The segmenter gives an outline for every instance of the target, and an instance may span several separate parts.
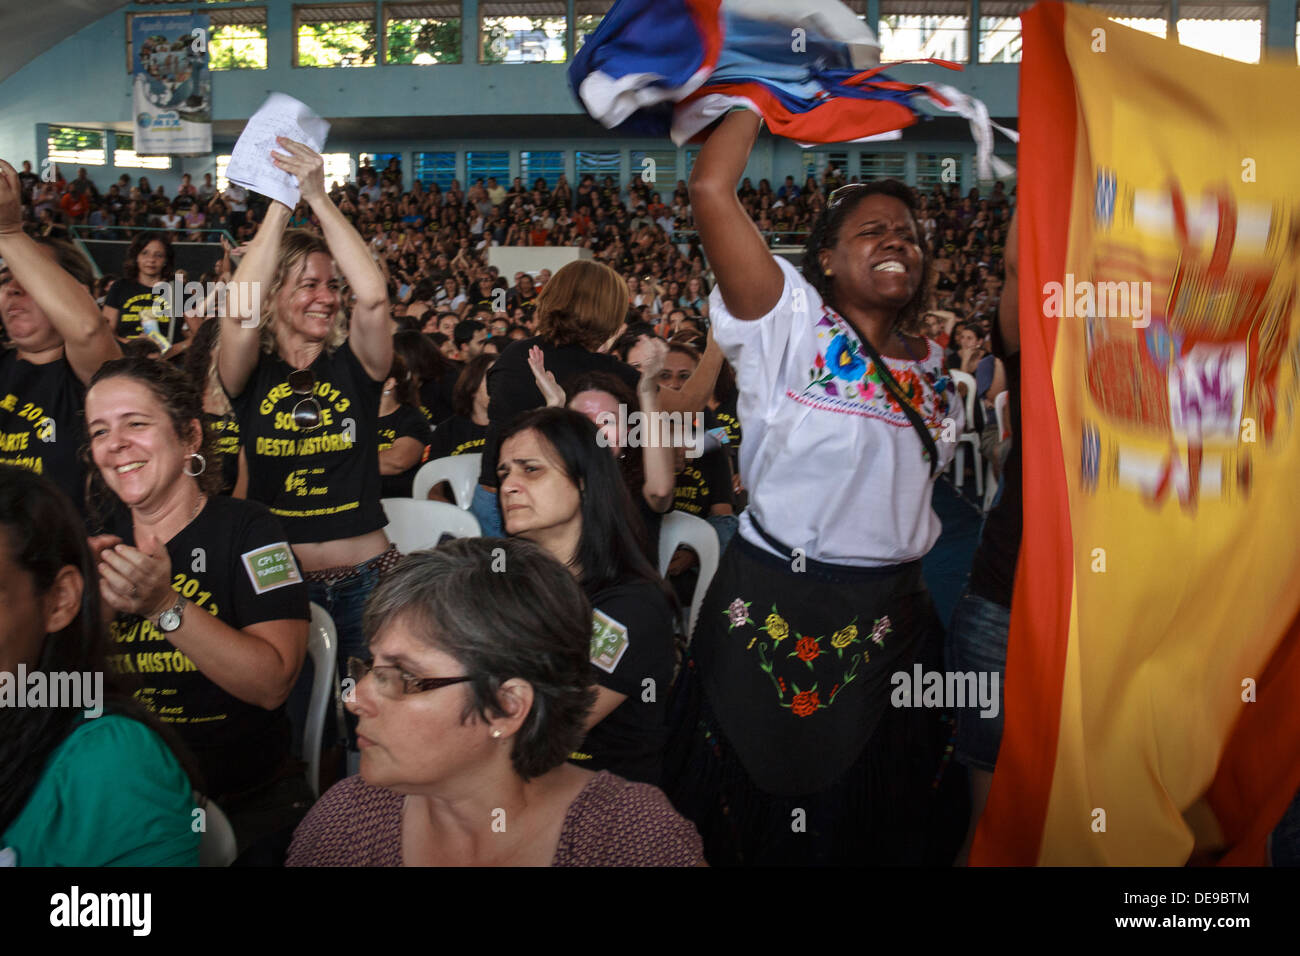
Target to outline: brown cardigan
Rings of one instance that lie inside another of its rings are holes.
[[[630,782],[607,772],[598,772],[568,807],[552,866],[697,866],[703,861],[702,842],[692,823],[677,814],[663,793],[650,785]],[[366,784],[358,775],[335,784],[317,803],[295,831],[286,866],[401,866],[401,816],[404,794]]]

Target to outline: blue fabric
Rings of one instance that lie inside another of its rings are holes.
[[[999,749],[1004,722],[1005,672],[1010,609],[967,591],[958,603],[949,631],[945,650],[946,668],[948,672],[981,672],[998,675],[998,703],[996,716],[982,716],[980,705],[953,708],[958,720],[954,758],[964,765],[993,773]]]
[[[705,43],[685,3],[680,0],[621,0],[604,18],[594,33],[589,36],[575,56],[568,72],[571,87],[576,96],[580,83],[590,74],[598,71],[615,78],[634,73],[656,73],[664,78],[655,85],[673,88],[684,85],[700,69],[705,53]]]
[[[481,537],[506,537],[497,494],[484,489],[481,485],[475,488],[470,511],[479,522]]]

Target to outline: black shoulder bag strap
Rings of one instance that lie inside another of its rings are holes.
[[[938,467],[939,455],[936,443],[931,433],[918,412],[908,399],[893,376],[888,366],[864,334],[859,334],[858,339],[880,373],[880,379],[896,400],[923,442],[930,465],[930,475],[933,477]]]

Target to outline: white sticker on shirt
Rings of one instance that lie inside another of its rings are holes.
[[[280,542],[261,547],[243,554],[241,558],[255,593],[259,595],[281,587],[302,582],[302,577],[292,551],[287,542]]]
[[[630,643],[625,625],[596,609],[593,614],[593,626],[590,647],[590,662],[608,673],[613,673]]]

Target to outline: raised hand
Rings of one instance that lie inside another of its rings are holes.
[[[22,229],[21,184],[15,169],[7,162],[0,160],[0,235],[10,235],[20,233]]]
[[[529,353],[529,365],[537,385],[545,400],[548,407],[564,407],[566,399],[565,394],[552,373],[545,368],[543,352],[539,346],[533,346]]]
[[[321,156],[309,147],[285,137],[277,137],[277,142],[288,155],[272,151],[271,158],[278,168],[295,176],[298,180],[302,198],[309,203],[326,198],[323,173],[323,161]]]

